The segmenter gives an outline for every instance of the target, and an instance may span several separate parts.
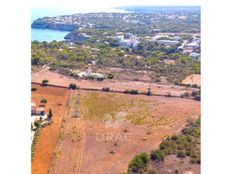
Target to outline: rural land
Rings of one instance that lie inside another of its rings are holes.
[[[201,162],[200,118],[201,94],[201,46],[200,23],[200,7],[129,7],[120,7],[129,13],[81,13],[52,17],[39,18],[32,23],[31,28],[59,30],[69,31],[63,41],[41,42],[35,40],[31,42],[31,169],[32,174],[184,174],[200,174]]]

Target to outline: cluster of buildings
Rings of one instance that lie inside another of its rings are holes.
[[[200,37],[194,36],[196,37],[193,37],[191,41],[185,40],[182,44],[182,45],[178,47],[178,50],[184,54],[190,56],[195,59],[200,59],[201,56],[200,51]]]
[[[178,36],[174,36],[176,35],[171,36],[166,34],[157,34],[153,37],[152,37],[150,41],[155,42],[160,45],[173,46],[180,44],[180,39],[182,39]]]
[[[200,53],[200,35],[192,35],[190,39],[183,40],[182,36],[177,34],[172,34],[158,33],[153,37],[148,39],[152,42],[155,42],[160,45],[164,45],[168,47],[173,46],[178,46],[177,49],[177,51],[183,53],[181,54],[187,55],[195,59],[200,59],[201,54]]]
[[[76,70],[71,70],[70,74],[74,76],[75,77],[82,79],[90,79],[97,80],[101,81],[104,80],[104,75],[103,75],[99,73],[95,73],[91,71],[93,70],[87,69],[86,71],[78,72],[74,71]]]
[[[37,107],[35,103],[31,103],[31,116],[44,116],[45,114],[45,108],[43,107]]]
[[[119,46],[125,48],[132,48],[137,46],[139,42],[137,36],[133,35],[134,34],[129,34],[129,37],[127,38],[124,37],[126,36],[122,33],[120,32],[115,34],[117,35],[113,38],[116,39],[118,42],[119,40]]]

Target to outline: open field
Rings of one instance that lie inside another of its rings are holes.
[[[199,86],[201,86],[201,75],[199,74],[191,74],[191,75],[185,78],[182,82],[184,84],[192,84],[190,85],[197,84]]]
[[[31,170],[32,174],[44,174],[48,173],[49,168],[52,154],[53,154],[58,136],[61,123],[62,117],[65,113],[66,107],[66,103],[69,92],[67,89],[57,88],[46,86],[48,87],[42,87],[39,85],[32,85],[32,87],[37,88],[37,90],[32,92],[32,102],[36,103],[38,107],[42,98],[46,98],[48,102],[47,101],[46,107],[46,111],[47,113],[50,107],[52,110],[53,116],[52,118],[53,122],[51,125],[44,127],[46,128],[41,128],[41,131],[39,137],[37,141],[35,155],[34,153],[34,158],[32,162],[32,166]]]
[[[143,82],[139,81],[129,81],[109,80],[105,80],[101,82],[99,81],[84,80],[71,78],[72,77],[65,76],[55,72],[50,71],[46,68],[42,70],[37,72],[32,73],[32,82],[36,82],[41,83],[42,80],[47,79],[49,80],[49,84],[65,86],[67,86],[67,88],[70,83],[75,83],[79,86],[83,88],[100,89],[104,87],[108,87],[113,90],[122,91],[124,91],[128,89],[135,89],[139,91],[140,92],[146,92],[149,87],[151,88],[153,94],[167,95],[169,93],[174,96],[181,96],[179,95],[186,93],[184,92],[189,92],[191,93],[193,89],[191,88],[187,88],[182,86],[170,85],[162,85],[154,83]]]
[[[78,90],[71,92],[69,104],[67,108],[67,113],[63,119],[61,129],[59,136],[59,140],[54,153],[49,173],[54,174],[62,174],[67,173],[74,174],[115,174],[121,172],[127,171],[128,164],[135,154],[142,152],[148,152],[157,148],[162,140],[167,136],[179,132],[185,125],[187,119],[197,119],[200,114],[200,102],[186,99],[136,95],[131,95],[101,92],[94,92]],[[75,114],[79,117],[71,117]]]

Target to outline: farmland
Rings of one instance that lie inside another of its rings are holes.
[[[32,92],[32,101],[39,105],[40,103],[41,98],[46,98],[48,102],[47,101],[46,108],[46,112],[48,112],[49,108],[52,108],[53,112],[53,123],[50,125],[44,128],[42,128],[36,145],[36,149],[33,160],[32,161],[32,165],[31,170],[33,174],[43,174],[48,172],[50,166],[51,158],[52,155],[55,148],[59,132],[61,121],[66,109],[66,101],[68,97],[69,91],[66,89],[50,87],[42,87],[39,85],[32,85],[32,87],[37,89],[38,90]]]
[[[43,69],[38,69],[37,72],[32,73],[32,82],[34,82],[41,83],[45,78],[49,80],[49,84],[58,85],[68,87],[69,83],[74,83],[78,84],[79,87],[85,88],[96,89],[100,89],[100,90],[104,87],[109,87],[110,89],[123,92],[128,89],[135,89],[139,91],[140,92],[147,92],[148,87],[150,87],[152,91],[152,93],[160,95],[166,95],[169,93],[173,96],[179,96],[184,93],[187,92],[191,93],[193,90],[197,90],[190,87],[179,86],[175,85],[162,84],[145,82],[140,81],[122,80],[107,80],[107,79],[101,82],[88,80],[77,79],[67,76],[61,74],[53,71],[50,71],[47,67]]]
[[[158,147],[161,141],[167,136],[180,131],[185,125],[186,121],[190,119],[196,120],[199,116],[200,110],[200,103],[193,100],[163,97],[145,96],[97,92],[78,90],[71,92],[69,105],[67,107],[67,113],[63,119],[59,136],[59,140],[53,155],[52,162],[50,166],[50,173],[76,173],[113,174],[126,171],[130,160],[135,154],[142,151],[147,152]],[[77,106],[78,112],[77,118],[72,116]]]

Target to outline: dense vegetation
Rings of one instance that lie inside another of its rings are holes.
[[[57,70],[61,73],[69,75],[71,69],[80,69],[85,70],[93,61],[96,62],[95,69],[99,69],[105,67],[116,67],[135,70],[146,70],[152,72],[151,74],[153,81],[159,82],[161,77],[162,76],[166,76],[168,81],[173,82],[180,82],[187,76],[193,73],[200,74],[200,62],[189,57],[173,51],[175,48],[168,48],[151,43],[144,42],[140,43],[136,49],[125,49],[118,47],[112,47],[107,44],[97,43],[93,44],[91,43],[87,43],[84,45],[76,45],[75,47],[71,47],[63,42],[58,42],[54,41],[50,43],[45,42],[39,43],[41,42],[33,41],[32,44],[32,57],[31,62],[33,66],[49,65],[52,70]],[[166,64],[163,60],[168,59],[176,60],[176,64]],[[138,56],[142,56],[142,58],[137,58]],[[109,78],[113,78],[110,74]]]
[[[176,155],[177,158],[185,158],[186,156],[190,157],[190,162],[196,164],[194,163],[200,164],[201,162],[200,149],[200,119],[198,119],[198,120],[194,122],[190,121],[189,122],[187,127],[183,129],[180,135],[172,135],[171,137],[167,137],[160,145],[158,150],[151,151],[150,155],[150,159],[147,159],[148,154],[144,154],[144,153],[137,155],[132,159],[129,165],[128,172],[128,174],[145,174],[149,173],[148,168],[149,164],[148,164],[150,160],[158,162],[161,162],[165,160],[165,156],[170,155]]]

